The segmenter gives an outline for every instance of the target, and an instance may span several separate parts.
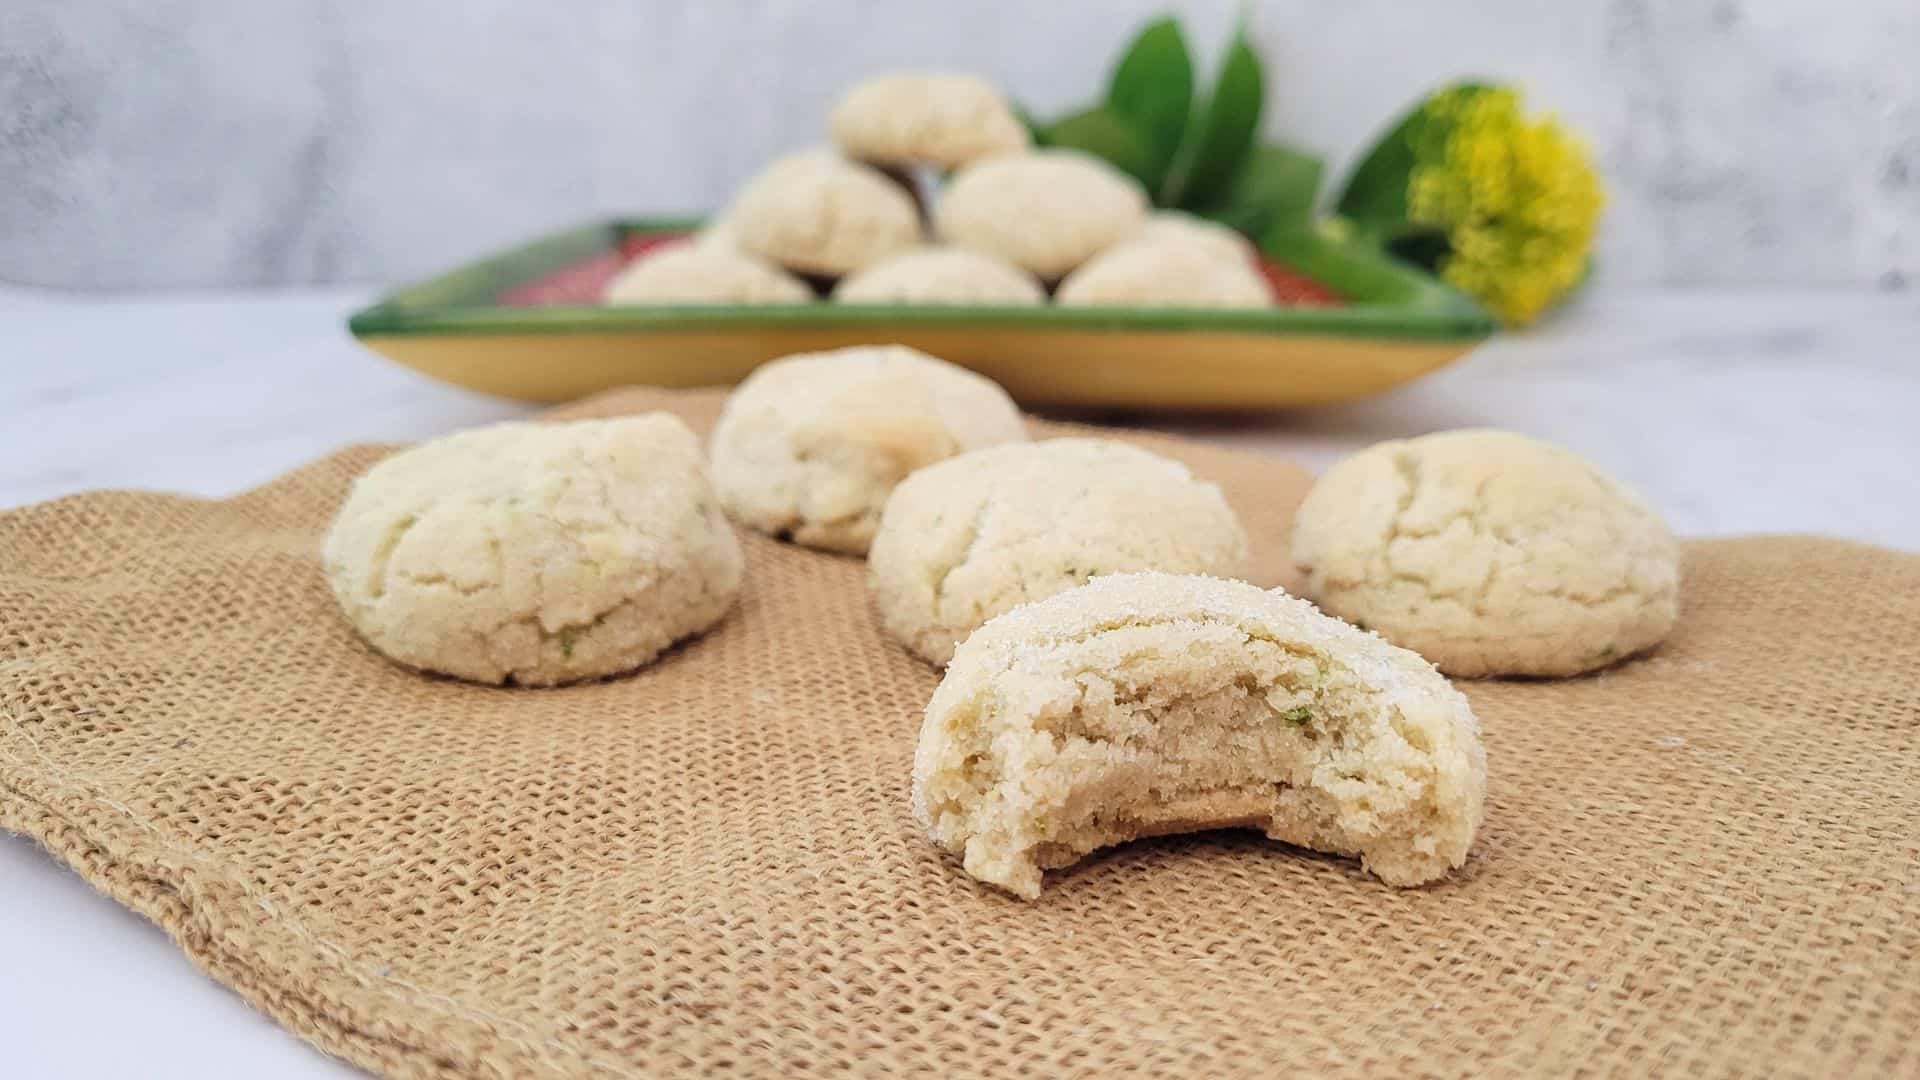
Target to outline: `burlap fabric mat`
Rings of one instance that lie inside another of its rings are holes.
[[[911,747],[936,675],[879,638],[856,562],[749,537],[744,601],[718,630],[631,678],[559,690],[496,690],[414,676],[367,652],[338,617],[316,564],[319,537],[347,482],[380,451],[348,450],[227,502],[117,492],[86,495],[0,515],[0,825],[30,834],[102,890],[161,924],[204,969],[318,1047],[393,1076],[750,1073],[1405,1075],[1916,1075],[1920,1024],[1920,557],[1832,541],[1769,537],[1688,546],[1683,624],[1657,655],[1584,680],[1466,684],[1484,726],[1491,770],[1487,824],[1466,870],[1435,888],[1394,891],[1347,863],[1233,833],[1135,843],[1051,878],[1031,905],[972,883],[915,830],[906,804]],[[1154,440],[1221,484],[1265,544],[1266,577],[1278,575],[1285,520],[1306,482],[1298,469],[1243,454]],[[704,426],[718,395],[624,392],[575,410],[600,414],[665,406]]]

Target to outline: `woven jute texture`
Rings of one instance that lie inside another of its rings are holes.
[[[1432,888],[1395,891],[1344,862],[1232,832],[1134,843],[1054,875],[1032,905],[973,883],[915,829],[908,808],[909,759],[934,673],[879,637],[859,562],[745,536],[750,572],[741,604],[718,629],[632,677],[559,690],[490,689],[410,674],[368,652],[339,618],[316,563],[322,531],[349,481],[382,451],[350,449],[227,502],[122,493],[90,494],[0,515],[0,825],[30,834],[102,890],[159,923],[207,971],[318,1047],[392,1076],[669,1074],[1172,1075],[1920,1075],[1920,557],[1827,540],[1766,538],[1689,544],[1682,625],[1658,653],[1591,678],[1464,684],[1484,724],[1491,776],[1486,826],[1465,870]],[[1223,485],[1262,543],[1263,578],[1280,580],[1286,520],[1306,484],[1297,468],[1244,454],[1150,439]],[[629,391],[585,404],[576,416],[669,407],[704,428],[719,395]]]

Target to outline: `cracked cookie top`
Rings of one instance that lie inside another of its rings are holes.
[[[550,685],[625,672],[645,664],[674,641],[708,628],[732,605],[744,566],[740,549],[709,484],[694,434],[674,416],[655,413],[637,417],[564,423],[505,423],[458,433],[397,452],[360,476],[335,517],[323,550],[330,586],[349,620],[374,649],[410,666],[487,684]]]
[[[1304,575],[1306,593],[1327,611],[1369,628],[1427,657],[1449,675],[1565,676],[1603,667],[1659,643],[1678,618],[1679,548],[1664,522],[1635,493],[1570,451],[1514,433],[1465,429],[1376,445],[1336,465],[1317,482],[1294,519],[1293,556]]]
[[[846,159],[832,149],[820,148],[791,154],[774,161],[742,187],[724,214],[730,233],[740,249],[798,273],[835,277],[853,272],[893,254],[915,247],[922,239],[920,212],[912,196],[897,183],[868,165]]]
[[[1105,439],[1066,438],[972,452],[921,470],[903,482],[888,501],[869,558],[871,585],[887,631],[927,661],[944,666],[958,643],[986,621],[1010,609],[1080,585],[1096,575],[1148,570],[1235,576],[1245,572],[1249,549],[1241,524],[1216,485],[1195,478],[1184,465],[1134,446]]]
[[[1145,222],[1148,202],[1140,184],[1099,158],[1073,150],[1054,148],[1023,154],[988,157],[955,174],[935,206],[934,227],[941,241],[990,253],[1048,281],[1057,280],[1099,252],[1133,234]]]
[[[852,554],[865,554],[887,495],[912,471],[962,452],[1028,438],[1016,405],[997,384],[971,371],[904,346],[861,346],[783,358],[758,367],[729,397],[712,435],[712,472],[721,500],[733,518],[759,531],[818,548]]]
[[[1030,144],[1029,134],[1000,90],[984,79],[958,73],[919,72],[886,74],[866,80],[849,90],[834,107],[829,121],[834,142],[850,157],[893,166],[924,164],[945,168],[959,167],[986,156],[1024,151]]]

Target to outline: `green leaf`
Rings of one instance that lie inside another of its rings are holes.
[[[1264,79],[1262,65],[1242,28],[1234,35],[1209,99],[1200,114],[1189,152],[1165,193],[1166,205],[1192,207],[1221,202],[1231,177],[1249,153],[1258,129],[1264,101]]]
[[[1387,233],[1407,220],[1409,183],[1416,160],[1416,150],[1429,140],[1444,137],[1444,133],[1433,129],[1435,123],[1425,106],[1438,94],[1452,89],[1476,93],[1490,88],[1483,83],[1463,82],[1426,94],[1374,143],[1349,176],[1337,204],[1337,211],[1368,232]]]
[[[1078,149],[1097,156],[1134,177],[1151,190],[1161,177],[1155,155],[1145,135],[1129,122],[1110,109],[1097,106],[1065,117],[1046,129],[1044,142],[1046,146]]]
[[[1152,161],[1150,189],[1158,189],[1158,180],[1167,174],[1181,143],[1192,110],[1193,64],[1178,21],[1170,16],[1153,21],[1135,38],[1114,69],[1107,95],[1106,107],[1144,136]]]
[[[1304,228],[1309,224],[1317,198],[1324,163],[1319,157],[1281,144],[1264,144],[1251,151],[1228,180],[1223,198],[1217,204],[1199,209],[1205,216],[1229,225],[1251,236],[1262,237],[1278,228]]]
[[[1404,117],[1373,146],[1351,173],[1337,204],[1338,212],[1363,226],[1374,228],[1386,223],[1405,222],[1408,210],[1408,185],[1415,162],[1413,148],[1414,128],[1424,121],[1418,109]]]

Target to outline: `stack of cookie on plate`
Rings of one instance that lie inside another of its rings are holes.
[[[1358,858],[1378,879],[1404,887],[1436,880],[1463,864],[1483,814],[1486,764],[1477,720],[1445,676],[1568,676],[1610,665],[1659,643],[1677,618],[1678,550],[1664,524],[1629,490],[1570,452],[1513,434],[1452,432],[1372,447],[1326,473],[1300,508],[1290,540],[1306,598],[1245,583],[1250,538],[1220,490],[1178,462],[1120,441],[1088,437],[1035,440],[1002,388],[979,375],[899,345],[787,357],[762,367],[731,393],[706,449],[670,414],[552,424],[512,423],[458,434],[393,455],[361,476],[339,511],[324,556],[339,605],[371,647],[413,668],[483,683],[547,686],[630,673],[726,618],[747,578],[733,523],[835,557],[866,556],[876,629],[945,674],[922,716],[910,798],[919,823],[975,877],[1032,899],[1046,871],[1137,836],[1247,826],[1299,846]]]
[[[688,241],[644,252],[607,286],[606,300],[622,304],[780,304],[809,302],[819,291],[838,303],[1014,306],[1039,304],[1259,308],[1275,303],[1248,239],[1226,227],[1181,213],[1151,210],[1146,193],[1135,180],[1094,156],[1066,149],[1037,149],[1002,93],[982,79],[956,74],[897,74],[873,79],[849,90],[831,113],[832,145],[803,149],[774,161],[741,188],[718,219]]]

